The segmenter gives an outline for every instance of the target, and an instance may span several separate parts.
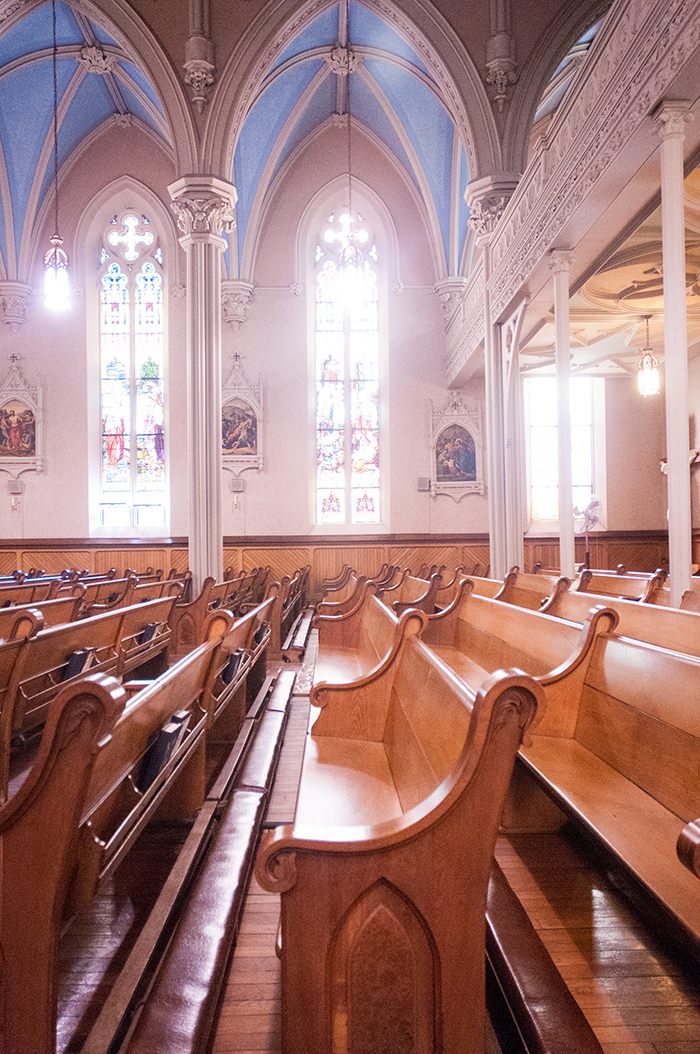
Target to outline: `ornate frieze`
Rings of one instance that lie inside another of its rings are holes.
[[[4,0],[0,4],[0,25],[1,25],[23,10],[28,5],[28,0]]]
[[[495,318],[505,307],[556,239],[561,230],[629,140],[700,41],[700,3],[671,0],[669,4],[648,0],[622,8],[598,48],[594,47],[576,82],[576,91],[570,93],[547,138],[540,164],[531,165],[509,206],[504,224],[500,225],[492,245],[492,314]]]

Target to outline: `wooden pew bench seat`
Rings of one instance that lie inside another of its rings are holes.
[[[564,812],[585,826],[659,906],[670,927],[696,957],[700,958],[700,888],[695,877],[679,861],[676,848],[683,829],[700,813],[700,711],[695,703],[700,696],[700,660],[606,632],[596,636],[582,686],[576,691],[560,695],[557,731],[540,726],[519,752],[518,779],[525,778],[518,797],[523,800],[522,788],[532,779]],[[507,808],[508,826],[527,829],[528,824],[520,824],[518,804],[514,803],[513,813]]]
[[[379,1020],[393,1033],[407,1028],[406,1048],[455,1054],[483,1049],[485,998],[484,946],[486,894],[498,825],[515,751],[543,696],[535,682],[518,671],[501,672],[474,694],[417,637],[426,616],[413,610],[397,653],[371,676],[354,684],[316,686],[313,692],[322,709],[306,739],[295,823],[273,829],[263,839],[256,863],[257,879],[264,888],[281,894],[282,1023],[287,1054],[326,1054],[334,1048],[332,1037],[343,1031],[345,1049],[355,1049]],[[380,984],[386,970],[406,978],[405,986]]]

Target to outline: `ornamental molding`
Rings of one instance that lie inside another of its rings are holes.
[[[26,311],[33,292],[32,287],[23,283],[5,281],[0,283],[0,320],[9,327],[15,333],[26,321]]]
[[[469,225],[476,233],[478,237],[485,237],[493,233],[518,185],[520,179],[515,175],[504,175],[496,177],[487,177],[469,184],[465,192],[465,198],[470,210]]]
[[[532,162],[509,206],[492,242],[491,314],[494,318],[501,314],[580,205],[627,144],[700,41],[700,2],[683,0],[643,0],[620,9],[615,24],[604,26],[575,82],[576,87],[560,109],[538,160]]]
[[[230,324],[236,331],[246,319],[247,309],[255,290],[252,284],[237,280],[223,280],[221,284],[221,295],[222,317],[223,321]]]
[[[11,19],[16,15],[23,12],[28,5],[28,0],[4,0],[0,5],[0,25]]]
[[[113,72],[118,63],[116,56],[107,53],[97,46],[86,46],[82,48],[78,62],[90,73],[98,75],[105,75]]]
[[[171,207],[176,217],[178,228],[186,238],[202,234],[217,237],[235,230],[235,206],[237,195],[234,186],[212,176],[185,177],[168,187],[172,200]]]

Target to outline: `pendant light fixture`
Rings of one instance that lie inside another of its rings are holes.
[[[640,395],[646,396],[659,394],[659,377],[658,362],[649,343],[649,316],[645,316],[646,326],[646,344],[642,351],[642,356],[638,364],[638,384]]]
[[[51,246],[44,258],[44,289],[46,306],[54,310],[64,310],[70,306],[70,291],[67,254],[62,247],[63,241],[59,233],[58,214],[59,210],[58,197],[58,109],[57,62],[56,0],[52,0],[53,38],[53,104],[54,174],[54,222],[55,232],[50,240]]]

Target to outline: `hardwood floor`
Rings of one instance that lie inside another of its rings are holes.
[[[567,984],[585,1014],[607,1054],[698,1054],[700,1050],[700,967],[674,948],[661,943],[638,913],[617,890],[606,873],[577,848],[571,834],[527,835],[500,837],[495,855]]]
[[[605,872],[565,833],[554,835],[519,835],[499,838],[496,856],[565,980],[589,1020],[607,1054],[700,1054],[700,968],[657,939],[640,915],[621,894]],[[135,937],[139,925],[177,853],[179,832],[165,829],[157,840],[144,839],[129,855],[130,875],[119,871],[97,899],[91,912],[76,920],[60,941],[61,975],[57,1054],[76,1054],[97,1008],[96,988],[108,988]],[[253,880],[208,1054],[281,1054],[280,971],[275,951],[280,897],[261,890]],[[292,821],[298,783],[300,759],[308,720],[308,686],[312,671],[313,651],[298,671],[295,696],[266,821],[268,825]],[[513,1054],[509,1048],[501,1050],[490,1033],[488,1054]],[[567,1054],[566,1037],[562,1037],[561,1054]]]

